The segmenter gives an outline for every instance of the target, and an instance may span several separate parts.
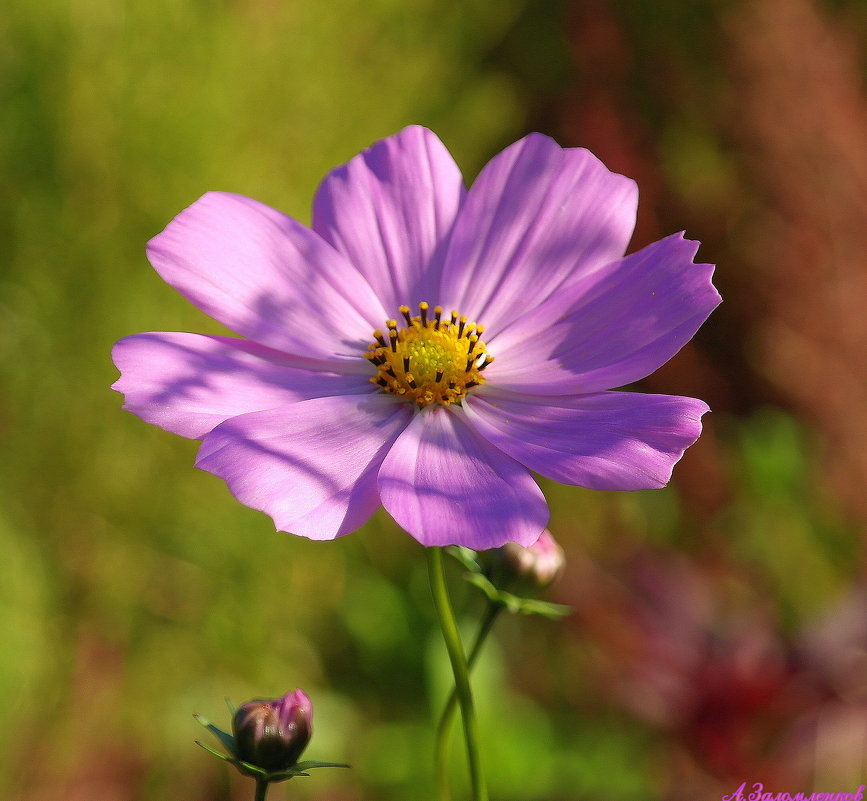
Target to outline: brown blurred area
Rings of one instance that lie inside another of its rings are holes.
[[[653,391],[669,391],[673,380],[686,393],[709,399],[714,410],[743,412],[764,403],[776,403],[813,423],[825,455],[815,478],[828,486],[862,525],[867,524],[867,128],[867,95],[864,88],[865,18],[856,4],[839,9],[809,0],[750,0],[746,2],[692,4],[692,15],[664,2],[650,9],[639,3],[590,0],[563,6],[574,68],[562,98],[551,98],[540,111],[567,142],[589,147],[614,169],[636,178],[642,194],[634,245],[642,246],[680,228],[701,231],[701,256],[720,265],[716,279],[726,301],[690,347],[644,383]],[[687,456],[679,479],[696,504],[713,507],[726,495],[714,468],[714,423],[711,417],[708,433]],[[666,147],[712,147],[718,156],[711,174],[695,174],[676,186],[664,169]],[[690,481],[693,466],[702,480]]]

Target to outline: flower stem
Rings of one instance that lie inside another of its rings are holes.
[[[487,789],[480,765],[478,745],[478,733],[473,700],[469,679],[468,664],[447,591],[443,564],[442,549],[438,547],[428,547],[427,552],[429,579],[434,602],[454,675],[455,691],[461,711],[472,790],[473,801],[488,801]]]
[[[256,788],[255,792],[254,801],[265,801],[269,783],[269,781],[256,779]]]
[[[454,688],[448,698],[439,721],[436,734],[434,764],[437,783],[439,801],[449,801],[448,778],[446,769],[449,737],[457,706],[458,696]],[[503,608],[502,604],[489,602],[467,660],[468,669],[471,670],[477,659],[492,627]]]

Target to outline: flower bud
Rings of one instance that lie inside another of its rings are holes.
[[[489,570],[489,577],[497,588],[531,592],[541,590],[548,586],[559,576],[565,564],[565,553],[546,528],[537,541],[529,547],[523,547],[515,543],[510,542],[492,552]]]
[[[299,688],[277,700],[255,699],[244,704],[237,709],[233,719],[233,730],[237,758],[270,772],[286,770],[295,764],[311,738],[312,732],[312,706],[309,698]]]

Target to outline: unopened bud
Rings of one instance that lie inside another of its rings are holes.
[[[492,582],[501,589],[511,589],[517,591],[538,591],[548,586],[559,576],[565,564],[565,553],[547,529],[545,529],[537,541],[529,547],[523,547],[515,543],[508,543],[492,552],[489,576]]]
[[[237,758],[270,772],[286,770],[295,764],[312,736],[312,705],[309,698],[299,688],[277,700],[255,699],[240,706],[233,717],[233,728]]]

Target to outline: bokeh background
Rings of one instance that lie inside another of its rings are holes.
[[[0,797],[22,801],[225,801],[251,798],[251,785],[192,743],[203,735],[191,713],[228,723],[224,702],[303,688],[314,698],[317,730],[308,757],[352,762],[352,771],[326,771],[272,789],[273,798],[343,801],[431,799],[431,730],[448,678],[430,603],[421,549],[381,513],[363,531],[331,544],[274,533],[269,519],[234,502],[221,481],[191,468],[196,446],[121,412],[108,350],[117,338],[143,330],[219,330],[160,281],[144,259],[144,242],[207,189],[244,192],[308,222],[310,199],[322,174],[376,140],[414,122],[438,131],[470,180],[492,154],[532,129],[591,149],[613,169],[638,179],[642,199],[633,249],[678,229],[703,242],[700,258],[719,264],[715,279],[726,301],[690,345],[640,389],[705,398],[715,411],[667,490],[630,494],[548,486],[554,531],[568,552],[567,575],[545,596],[575,609],[563,623],[505,617],[475,675],[492,797],[498,801],[711,800],[755,780],[776,791],[850,791],[864,781],[867,734],[867,586],[863,572],[867,502],[867,100],[864,93],[867,22],[863,0],[326,0],[7,0],[0,18],[0,502]],[[454,563],[451,578],[468,633],[483,605]],[[465,781],[456,743],[454,783]]]

